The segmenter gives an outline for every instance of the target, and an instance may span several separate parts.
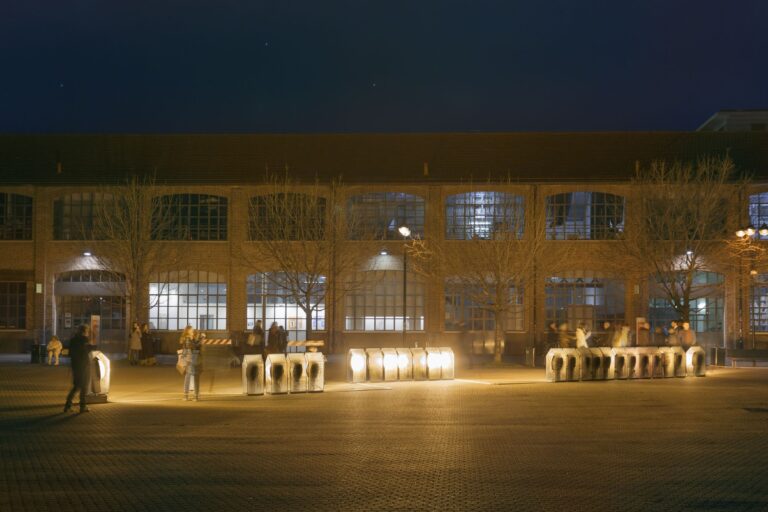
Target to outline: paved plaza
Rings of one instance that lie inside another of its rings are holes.
[[[766,511],[768,502],[768,368],[715,369],[705,378],[668,379],[550,384],[543,381],[543,368],[459,369],[456,381],[356,384],[345,383],[340,361],[331,362],[326,393],[252,397],[241,396],[238,369],[202,376],[202,402],[181,401],[181,379],[172,367],[129,367],[123,360],[114,364],[110,403],[93,405],[87,415],[61,412],[69,383],[69,368],[6,362],[0,365],[0,511],[349,510],[722,511]]]

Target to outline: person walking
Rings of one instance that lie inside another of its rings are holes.
[[[144,323],[141,327],[141,350],[142,364],[148,366],[152,366],[156,365],[156,361],[154,351],[153,341],[148,323]]]
[[[77,333],[71,338],[69,345],[73,385],[66,399],[64,408],[64,412],[68,412],[72,410],[73,400],[75,394],[79,389],[79,410],[81,414],[90,411],[86,403],[86,396],[90,388],[90,352],[96,349],[89,341],[90,330],[89,326],[85,324],[81,324],[78,329]]]
[[[140,357],[142,348],[141,337],[141,331],[139,326],[137,322],[134,322],[131,329],[129,340],[129,361],[130,365],[138,365]]]
[[[181,358],[184,364],[185,369],[184,376],[184,399],[189,401],[190,381],[194,387],[194,400],[199,401],[200,385],[200,378],[202,363],[200,352],[200,340],[192,325],[187,325],[182,334],[179,341],[181,348]]]
[[[588,330],[584,322],[578,322],[577,328],[575,332],[576,340],[576,348],[589,348],[587,341],[591,336],[592,333]]]
[[[55,359],[55,366],[58,366],[59,364],[60,355],[63,349],[63,345],[57,336],[53,335],[47,345],[47,364],[50,366]]]

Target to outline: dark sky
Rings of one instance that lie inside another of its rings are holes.
[[[768,0],[625,0],[430,1],[373,1],[141,0],[6,0],[0,11],[0,132],[211,132],[597,130],[692,130],[718,109],[768,108]]]

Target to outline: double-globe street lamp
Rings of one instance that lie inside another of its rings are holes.
[[[750,267],[749,271],[750,279],[750,304],[748,309],[749,315],[749,331],[752,341],[752,348],[755,349],[755,331],[753,323],[754,321],[752,310],[755,298],[754,293],[754,278],[758,273],[756,266],[756,254],[759,250],[757,246],[753,245],[755,242],[755,235],[762,237],[768,237],[768,224],[763,223],[757,230],[752,224],[736,230],[735,235],[745,246],[739,250],[740,263],[739,270],[740,274],[739,291],[740,332],[742,331],[744,319],[742,267],[744,263],[742,259],[744,252],[748,253],[750,260]]]

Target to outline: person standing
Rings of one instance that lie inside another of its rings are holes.
[[[153,366],[156,365],[156,361],[154,351],[153,341],[148,323],[144,323],[141,327],[141,338],[142,364],[149,366]]]
[[[586,328],[585,322],[579,322],[575,333],[576,337],[576,348],[589,348],[587,341],[591,336],[591,332]]]
[[[250,355],[257,354],[264,351],[263,342],[264,344],[264,331],[261,320],[257,320],[252,332],[249,335],[243,350],[243,354]]]
[[[55,366],[58,366],[61,352],[62,352],[63,346],[61,342],[57,336],[53,335],[47,345],[47,362],[50,366],[55,359]]]
[[[72,401],[75,394],[78,390],[80,399],[79,406],[80,413],[85,413],[90,411],[86,403],[86,396],[90,388],[90,352],[96,349],[90,342],[89,338],[90,330],[89,325],[81,324],[78,329],[78,331],[71,339],[69,345],[71,364],[73,386],[67,396],[64,408],[64,412],[68,412],[72,410]]]
[[[129,340],[129,361],[130,365],[138,365],[142,348],[141,337],[141,331],[138,323],[134,322],[131,329]]]
[[[282,353],[286,353],[287,349],[288,337],[288,333],[281,324],[278,328],[279,351]]]
[[[194,400],[199,401],[200,384],[201,364],[200,348],[201,344],[198,336],[194,329],[191,325],[187,325],[182,334],[179,341],[181,347],[182,353],[181,353],[185,368],[184,377],[184,399],[189,401],[190,382],[192,382],[194,389]]]
[[[280,353],[280,349],[279,330],[277,322],[273,322],[270,327],[267,334],[267,343],[266,354],[275,353]]]

